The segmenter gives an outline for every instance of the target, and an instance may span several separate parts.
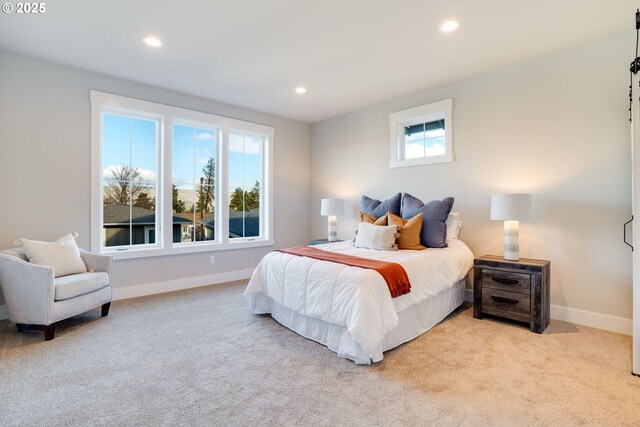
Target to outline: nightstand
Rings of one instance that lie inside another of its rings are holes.
[[[338,240],[331,242],[329,242],[327,238],[323,238],[325,239],[314,239],[309,241],[308,245],[316,245],[320,244],[333,243],[340,242],[343,240]]]
[[[509,261],[499,256],[487,255],[474,259],[474,318],[482,319],[484,314],[496,316],[517,321],[529,323],[531,332],[542,333],[550,322],[550,261],[521,258],[517,261]]]

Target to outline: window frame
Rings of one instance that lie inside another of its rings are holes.
[[[91,90],[90,95],[91,115],[91,247],[93,252],[112,255],[116,259],[125,259],[256,247],[274,245],[273,232],[273,140],[275,132],[274,127],[182,108]],[[156,211],[158,228],[155,233],[156,242],[153,247],[138,247],[131,245],[125,248],[103,246],[104,229],[103,222],[102,119],[104,113],[110,111],[122,115],[131,114],[137,116],[159,118],[159,136],[157,180],[159,186],[156,190]],[[217,129],[219,133],[216,149],[216,188],[215,215],[217,239],[212,241],[196,242],[173,242],[172,233],[173,222],[172,187],[173,123],[204,126]],[[263,137],[260,212],[260,237],[230,239],[228,235],[229,226],[228,154],[229,134],[233,131],[256,134]]]
[[[389,114],[390,128],[390,168],[405,167],[432,164],[454,162],[453,145],[453,123],[452,119],[453,99],[449,98],[444,100],[408,109]],[[426,123],[444,119],[445,123],[445,154],[434,156],[426,156],[408,159],[404,159],[404,130],[406,126],[411,126],[417,124]]]

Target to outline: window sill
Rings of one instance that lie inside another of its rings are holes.
[[[243,249],[270,246],[274,245],[274,240],[257,240],[249,241],[242,239],[242,241],[235,242],[207,244],[198,244],[167,248],[150,248],[136,249],[116,250],[100,251],[101,255],[109,255],[113,257],[114,261],[132,259],[167,256],[196,253]]]
[[[407,167],[424,165],[454,162],[454,155],[445,155],[443,156],[437,156],[421,158],[410,159],[404,160],[390,161],[390,168]]]

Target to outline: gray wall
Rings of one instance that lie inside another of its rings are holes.
[[[635,36],[629,33],[537,60],[427,91],[416,93],[311,126],[311,145],[308,125],[163,89],[40,61],[0,51],[0,177],[4,184],[0,193],[0,247],[7,248],[18,237],[53,240],[72,230],[79,232],[79,246],[90,248],[90,88],[117,94],[275,126],[275,238],[277,247],[293,246],[326,234],[326,218],[319,215],[320,198],[335,195],[348,200],[347,215],[338,219],[339,238],[352,238],[361,193],[382,199],[402,190],[426,200],[451,196],[456,198],[454,209],[462,213],[464,225],[461,235],[476,255],[502,253],[501,222],[488,220],[490,194],[500,192],[531,192],[534,196],[534,221],[521,223],[521,256],[552,260],[552,305],[627,318],[631,318],[631,253],[622,242],[622,224],[630,217],[630,138],[627,117],[628,66]],[[388,113],[450,97],[454,97],[454,163],[395,169],[389,169]],[[121,287],[252,268],[271,247],[243,250],[216,252],[216,264],[208,264],[208,253],[118,261],[115,265],[114,286]]]
[[[274,147],[274,225],[276,248],[304,244],[308,240],[310,132],[309,125],[159,88],[41,61],[0,51],[0,180],[3,184],[0,196],[0,248],[11,247],[14,240],[20,237],[42,240],[54,240],[71,231],[79,231],[78,243],[82,248],[90,249],[90,114],[89,90],[93,89],[116,94],[273,126],[275,130]],[[216,252],[216,264],[209,264],[209,253],[192,254],[117,261],[114,266],[114,288],[253,268],[272,247]]]
[[[630,129],[628,119],[628,67],[636,35],[628,33],[563,52],[528,63],[510,67],[431,90],[410,95],[312,125],[311,132],[311,220],[313,236],[326,234],[326,218],[318,216],[320,199],[329,195],[348,199],[347,215],[338,219],[338,238],[352,238],[356,227],[360,194],[383,199],[397,192],[408,192],[425,201],[455,196],[454,210],[461,212],[464,225],[460,236],[476,255],[502,254],[502,221],[489,221],[490,196],[494,192],[531,192],[534,200],[534,220],[521,223],[520,245],[522,257],[549,259],[552,263],[551,301],[553,305],[631,319],[631,252],[622,241],[622,225],[631,215]],[[389,169],[389,113],[451,97],[454,98],[454,163]]]

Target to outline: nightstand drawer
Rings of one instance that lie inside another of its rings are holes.
[[[529,322],[531,313],[531,303],[530,296],[520,293],[508,292],[497,289],[488,288],[484,288],[482,296],[482,310],[484,313],[503,317],[521,321]]]
[[[518,293],[530,295],[531,291],[531,276],[527,274],[512,272],[507,272],[499,270],[487,269],[486,268],[482,270],[482,283],[483,287],[492,288],[502,290],[509,292],[518,292]]]

